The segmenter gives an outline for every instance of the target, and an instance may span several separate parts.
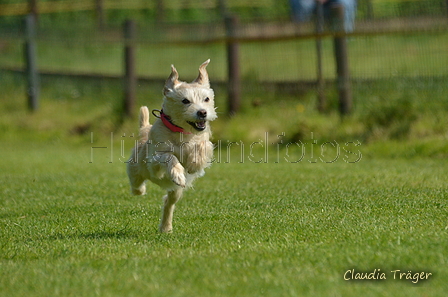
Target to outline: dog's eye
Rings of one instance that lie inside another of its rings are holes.
[[[207,96],[204,100],[205,102],[209,102],[210,100]]]
[[[182,100],[182,103],[187,104],[191,103],[190,102],[189,100],[185,98],[185,99]]]

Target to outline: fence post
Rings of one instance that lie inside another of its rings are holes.
[[[126,20],[124,24],[124,39],[125,45],[124,58],[125,72],[124,81],[125,87],[124,102],[124,114],[129,117],[132,117],[134,113],[135,100],[136,88],[136,78],[135,55],[135,48],[136,26],[135,21],[131,20]]]
[[[25,40],[24,49],[27,84],[28,109],[31,111],[35,111],[38,109],[39,85],[39,79],[37,70],[36,47],[35,36],[36,32],[35,27],[36,26],[35,17],[33,14],[28,14],[25,19]]]
[[[218,13],[221,17],[225,18],[225,17],[228,13],[226,2],[225,0],[218,0],[217,3],[218,1],[217,5]]]
[[[339,110],[341,115],[345,115],[350,113],[352,108],[352,101],[351,84],[350,79],[348,62],[347,39],[345,34],[344,25],[344,7],[340,4],[332,4],[331,9],[332,15],[336,22],[335,24],[336,26],[335,30],[337,35],[334,38],[334,54],[336,62],[337,78],[337,84],[339,95]]]
[[[372,20],[374,19],[374,11],[373,7],[372,0],[365,0],[366,2],[366,15],[367,19]]]
[[[165,20],[165,6],[163,0],[156,0],[156,21],[158,24],[162,24]]]
[[[227,57],[228,79],[228,114],[231,116],[238,112],[240,108],[240,79],[239,48],[239,44],[235,41],[236,33],[236,29],[238,22],[237,18],[234,16],[226,16],[225,19],[225,25],[227,38],[226,45]]]
[[[38,9],[37,4],[38,0],[29,0],[28,2],[29,10],[29,14],[35,15],[34,16],[34,21],[37,22],[38,18]]]
[[[319,1],[316,2],[317,6],[316,9],[317,13],[316,22],[316,31],[317,35],[316,42],[317,66],[317,93],[318,101],[317,108],[319,112],[324,112],[326,109],[326,99],[324,91],[325,91],[325,81],[323,75],[322,49],[322,38],[318,35],[323,32],[324,23],[323,4]]]
[[[97,25],[100,30],[104,28],[104,0],[95,0],[95,6],[97,22]]]

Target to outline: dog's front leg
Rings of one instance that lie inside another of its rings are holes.
[[[164,154],[160,154],[155,157],[155,160],[160,164],[165,166],[166,172],[172,181],[177,185],[183,188],[187,185],[186,184],[185,170],[184,168],[177,158],[177,157],[172,154],[166,153]]]
[[[173,212],[175,207],[175,203],[180,200],[182,196],[183,190],[182,188],[178,188],[178,189],[170,191],[168,191],[167,195],[164,196],[163,201],[164,199],[164,204],[162,208],[162,215],[161,222],[159,227],[159,231],[163,233],[167,233],[172,232],[172,226]]]

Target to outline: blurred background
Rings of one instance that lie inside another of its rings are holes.
[[[275,135],[283,133],[288,141],[309,139],[311,131],[322,139],[368,143],[400,142],[413,147],[405,153],[447,157],[448,131],[448,0],[333,0],[318,2],[310,0],[69,0],[0,0],[0,134],[1,139],[9,141],[22,138],[47,141],[73,140],[90,141],[92,131],[106,139],[111,132],[135,131],[137,107],[144,104],[152,108],[160,108],[163,84],[170,71],[170,65],[174,64],[179,71],[181,80],[193,80],[201,63],[210,57],[208,69],[220,117],[214,126],[215,139],[258,141],[266,131]]]

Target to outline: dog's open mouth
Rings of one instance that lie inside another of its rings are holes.
[[[201,131],[205,130],[206,126],[206,121],[202,121],[192,122],[188,121],[188,122],[195,130],[200,131]]]

